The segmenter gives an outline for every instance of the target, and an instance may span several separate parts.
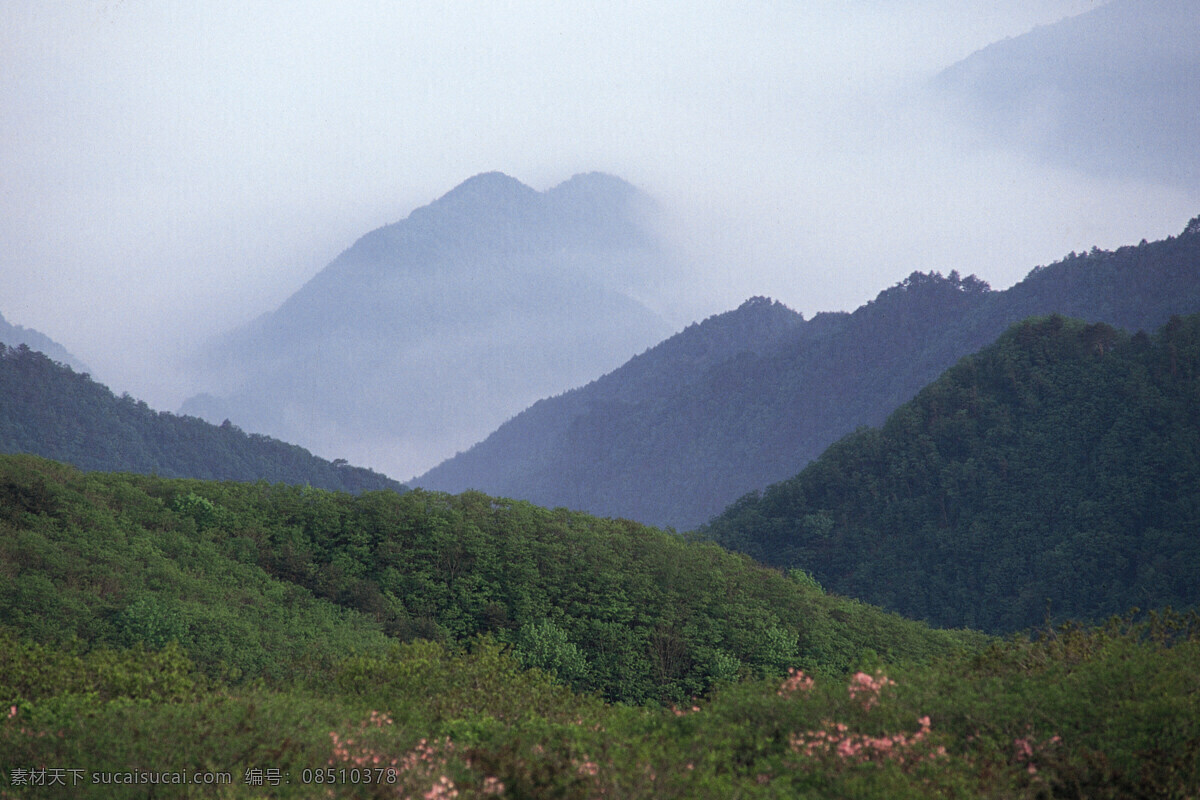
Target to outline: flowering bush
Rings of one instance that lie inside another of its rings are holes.
[[[1029,775],[1035,775],[1039,772],[1034,756],[1044,755],[1051,748],[1058,744],[1061,740],[1061,736],[1055,735],[1039,743],[1033,736],[1028,734],[1023,737],[1018,737],[1013,740],[1014,761],[1025,765],[1026,770]]]
[[[791,735],[788,740],[790,751],[806,758],[796,766],[807,770],[819,765],[822,770],[837,770],[853,764],[890,762],[910,766],[947,757],[946,746],[930,743],[931,719],[927,714],[918,718],[918,727],[915,731],[874,734],[854,731],[845,722],[826,720],[818,727]],[[850,700],[866,712],[879,705],[882,690],[897,683],[880,672],[873,676],[861,671],[852,676],[848,685]],[[792,668],[776,695],[788,697],[798,692],[811,693],[815,680]]]
[[[811,690],[814,685],[814,679],[803,672],[794,668],[788,668],[788,676],[783,682],[777,692],[778,696],[788,697],[798,692],[805,693]]]
[[[821,728],[799,734],[791,738],[790,746],[793,751],[808,756],[833,756],[845,762],[873,762],[894,761],[900,764],[914,764],[948,756],[944,745],[939,745],[935,748],[927,742],[931,726],[930,717],[924,716],[918,720],[919,728],[913,734],[899,733],[874,736],[849,732],[846,724],[828,722]]]
[[[862,704],[864,710],[869,710],[878,704],[881,691],[888,686],[894,686],[895,682],[880,673],[873,677],[861,671],[854,675],[848,687],[850,698]]]
[[[344,735],[332,730],[329,735],[334,749],[329,765],[345,764],[371,772],[376,796],[397,797],[430,800],[453,800],[461,795],[459,786],[469,781],[470,759],[459,757],[457,745],[448,737],[433,739],[421,738],[410,750],[398,757],[388,755],[386,735],[376,733],[394,724],[389,715],[372,710],[368,718],[360,722],[354,734]],[[485,797],[503,794],[505,784],[496,776],[486,776],[477,790]]]

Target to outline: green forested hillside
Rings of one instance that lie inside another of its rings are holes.
[[[123,471],[219,480],[268,480],[350,491],[382,489],[403,490],[402,485],[375,471],[318,458],[303,448],[261,435],[248,435],[230,424],[215,426],[196,418],[155,411],[126,395],[118,399],[104,386],[26,347],[0,347],[0,453],[29,453],[66,462],[88,470]]]
[[[243,674],[286,674],[299,654],[378,646],[384,635],[459,643],[485,633],[511,643],[525,663],[544,668],[576,687],[624,700],[680,700],[738,676],[776,674],[794,664],[816,672],[841,672],[869,649],[885,659],[926,656],[981,639],[975,634],[940,632],[822,592],[801,576],[792,579],[707,544],[695,544],[634,523],[606,520],[468,493],[458,497],[426,493],[373,492],[355,496],[283,485],[218,483],[80,472],[31,457],[0,458],[1,539],[0,617],[43,642],[76,636],[86,642],[157,646],[174,638],[201,665],[234,664]]]
[[[1193,606],[1200,601],[1200,429],[1200,315],[1173,319],[1152,337],[1052,316],[1018,324],[987,349],[964,359],[889,417],[881,429],[864,429],[841,440],[794,478],[742,498],[709,524],[705,536],[771,564],[804,567],[829,589],[942,625],[961,625],[999,632],[1038,624],[1048,611],[1056,618],[1099,619],[1130,607]]]

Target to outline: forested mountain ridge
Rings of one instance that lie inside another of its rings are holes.
[[[826,587],[938,625],[964,625],[997,633],[1038,625],[1048,610],[1057,618],[1100,619],[1136,606],[1188,608],[1200,604],[1200,539],[1200,315],[1173,318],[1153,336],[1053,316],[1019,323],[988,348],[965,358],[892,414],[881,428],[861,430],[842,439],[796,476],[739,500],[702,530],[704,536],[771,564],[806,568]]]
[[[835,440],[863,425],[875,425],[961,357],[994,341],[1008,326],[1026,317],[1059,312],[1132,330],[1153,329],[1174,315],[1200,311],[1200,222],[1193,220],[1179,236],[1155,242],[1071,256],[1035,270],[1007,291],[993,291],[979,278],[916,273],[850,314],[822,314],[775,329],[765,324],[758,337],[731,336],[725,346],[706,345],[716,356],[700,364],[680,355],[690,338],[725,336],[722,328],[706,323],[680,333],[671,348],[654,349],[640,358],[671,379],[654,384],[637,378],[636,360],[580,390],[539,402],[471,449],[414,480],[414,484],[450,491],[477,488],[498,494],[679,528],[698,526],[743,494],[793,475]],[[768,307],[749,304],[735,316],[754,316]]]
[[[486,173],[472,178],[405,218],[364,235],[273,311],[211,343],[197,376],[198,393],[182,409],[216,422],[226,417],[243,427],[384,468],[395,474],[411,474],[470,444],[537,398],[568,389],[612,368],[666,336],[671,328],[651,307],[670,261],[650,234],[653,202],[627,182],[599,173],[581,175],[541,193],[502,173]]]
[[[156,473],[165,476],[225,480],[282,482],[353,491],[388,489],[403,491],[405,487],[378,472],[318,458],[302,448],[261,435],[248,435],[232,424],[214,425],[197,418],[158,412],[126,395],[118,399],[104,386],[26,347],[10,348],[0,344],[0,452],[33,454],[66,462],[86,470]]]
[[[0,314],[0,342],[14,348],[24,344],[31,349],[44,353],[53,360],[67,365],[77,372],[90,372],[89,368],[77,359],[60,344],[41,332],[10,323]]]

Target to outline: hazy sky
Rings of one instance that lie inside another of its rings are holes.
[[[1016,153],[981,148],[930,109],[918,90],[932,74],[993,41],[1097,7],[1095,0],[816,0],[785,2],[532,2],[526,3],[338,2],[57,2],[5,0],[0,12],[0,313],[61,341],[110,385],[172,411],[190,390],[174,383],[171,353],[272,308],[367,230],[401,219],[475,173],[499,169],[540,190],[590,169],[618,174],[660,199],[673,220],[672,237],[691,255],[696,280],[677,302],[696,316],[730,309],[752,294],[768,294],[803,312],[853,308],[916,269],[973,272],[1000,288],[1072,250],[1115,246],[1177,233],[1200,208],[1200,192],[1090,178],[1041,165]]]

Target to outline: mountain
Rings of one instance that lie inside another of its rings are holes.
[[[218,427],[197,418],[158,412],[126,395],[118,399],[106,387],[25,346],[11,348],[0,345],[0,452],[34,454],[71,463],[82,469],[145,473],[218,480],[282,482],[350,491],[389,489],[403,491],[401,484],[373,471],[315,457],[302,448],[260,435],[248,435],[227,421]]]
[[[69,353],[63,346],[41,332],[18,325],[12,325],[0,314],[0,343],[15,348],[23,344],[33,350],[44,353],[53,360],[71,367],[75,372],[86,373],[90,372],[89,368]]]
[[[933,80],[932,89],[952,106],[958,118],[970,120],[986,137],[1008,146],[1032,152],[1052,162],[1092,174],[1166,182],[1191,191],[1200,183],[1200,116],[1194,112],[1200,105],[1200,6],[1190,0],[1116,0],[1091,11],[994,44],[949,67]]]
[[[1059,619],[1100,620],[1135,606],[1189,608],[1200,604],[1200,539],[1200,315],[1173,318],[1153,337],[1053,316],[1020,323],[979,353],[965,358],[890,416],[882,428],[861,430],[841,440],[796,476],[738,501],[706,527],[704,536],[777,566],[802,566],[826,587],[938,625],[966,625],[998,633],[1039,625],[1048,611]]]
[[[415,472],[472,443],[535,399],[569,388],[614,367],[667,334],[670,327],[640,300],[652,297],[668,263],[649,232],[654,204],[636,189],[618,178],[596,173],[581,175],[542,193],[498,172],[475,176],[407,218],[363,236],[274,311],[211,345],[205,367],[208,385],[182,409],[214,420],[227,417],[247,429],[269,433],[325,452],[342,454],[398,472]]]
[[[703,523],[745,493],[792,476],[837,439],[863,425],[875,425],[958,359],[994,341],[1008,326],[1027,317],[1058,312],[1131,330],[1154,329],[1173,315],[1200,311],[1200,221],[1197,217],[1178,238],[1071,256],[1049,266],[1035,268],[1020,284],[997,292],[975,277],[915,273],[851,314],[819,314],[807,321],[775,304],[759,300],[691,327],[601,379],[574,392],[541,401],[505,424],[481,443],[412,481],[418,486],[448,491],[472,489],[684,529]]]
[[[423,487],[453,492],[485,485],[495,494],[525,499],[544,505],[584,508],[634,519],[655,519],[653,503],[668,500],[662,497],[647,498],[644,489],[660,487],[664,480],[654,474],[664,466],[653,458],[634,463],[623,451],[634,448],[641,456],[662,446],[664,456],[671,448],[663,442],[632,442],[603,427],[637,411],[669,413],[668,399],[703,385],[711,370],[735,360],[756,358],[788,332],[798,335],[821,326],[779,303],[762,297],[750,299],[737,309],[696,323],[586,386],[540,401],[502,426],[484,441],[415,479]],[[685,505],[694,499],[694,492],[678,499]],[[611,497],[611,503],[596,503],[596,497]],[[685,434],[685,441],[696,437],[696,430]],[[631,486],[641,487],[621,496]]]

